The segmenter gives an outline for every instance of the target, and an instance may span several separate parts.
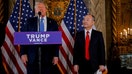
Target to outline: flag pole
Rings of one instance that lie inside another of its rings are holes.
[[[19,13],[18,26],[18,32],[20,32],[20,26],[21,18],[21,14],[22,4],[22,0],[20,0],[19,4],[20,2],[19,7]]]
[[[19,13],[18,26],[18,32],[20,32],[20,28],[21,22],[20,24],[21,20],[21,16],[22,12],[21,14],[22,4],[22,0],[20,0],[19,5]],[[18,51],[20,51],[20,45],[18,45]]]
[[[74,28],[75,26],[74,33],[75,33],[73,38],[75,39],[77,31],[77,27],[76,18],[76,0],[74,0]],[[76,72],[72,71],[73,74]],[[73,53],[73,50],[72,51]]]
[[[35,0],[33,0],[33,11],[35,15]]]
[[[61,73],[61,74],[65,74],[64,73],[59,64],[57,62],[57,65]]]
[[[77,32],[76,19],[76,0],[74,0],[74,23],[75,31],[74,29],[75,34],[74,37],[75,37]]]

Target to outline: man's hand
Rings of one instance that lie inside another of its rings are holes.
[[[54,66],[55,65],[58,63],[58,57],[54,57],[52,62]]]
[[[21,58],[22,62],[26,65],[28,61],[27,55],[22,55]]]
[[[101,72],[105,71],[105,66],[104,65],[100,65],[99,67],[99,71],[103,71]]]
[[[77,74],[78,73],[79,67],[78,65],[74,65],[74,70]]]

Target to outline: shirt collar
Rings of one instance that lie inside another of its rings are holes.
[[[46,19],[46,16],[42,17],[39,18],[41,19],[43,19],[41,18]]]
[[[90,30],[87,30],[85,28],[85,33],[88,31],[89,31],[89,33],[90,35],[92,31],[92,27]]]

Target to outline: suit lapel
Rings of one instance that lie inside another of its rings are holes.
[[[82,41],[81,45],[83,45],[84,53],[85,51],[85,31],[83,30],[82,32],[81,30],[80,39],[81,37],[80,41]]]
[[[47,31],[51,30],[50,29],[51,20],[47,17]]]
[[[96,38],[96,37],[95,33],[96,35],[95,30],[92,30],[90,43],[90,47],[93,46],[93,42],[95,42]]]

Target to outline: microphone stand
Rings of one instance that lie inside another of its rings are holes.
[[[39,74],[41,74],[41,46],[39,46],[38,49],[38,58],[39,70]],[[37,31],[40,32],[40,18],[41,12],[38,12],[39,17],[38,18]]]

